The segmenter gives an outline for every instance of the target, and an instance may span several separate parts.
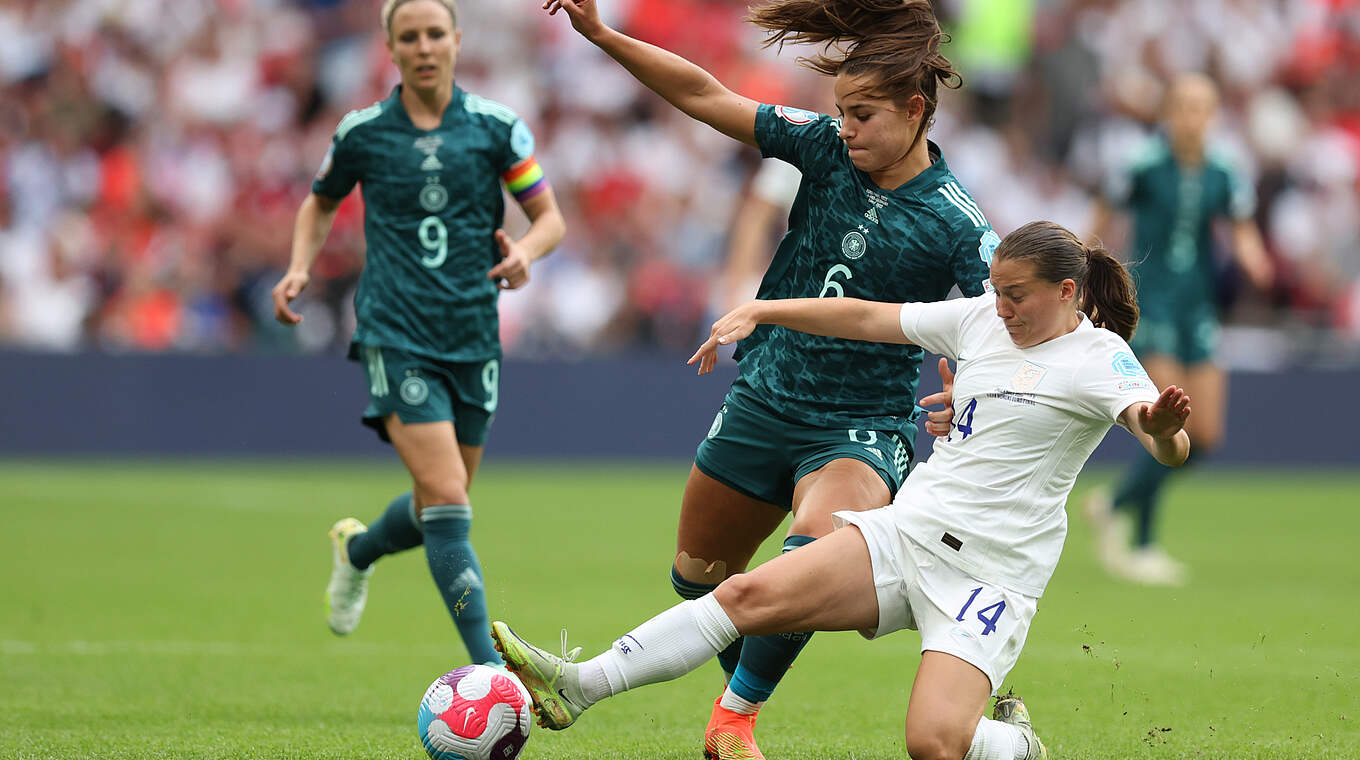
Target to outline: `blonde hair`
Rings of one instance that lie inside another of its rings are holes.
[[[381,12],[381,20],[383,29],[390,40],[392,35],[391,24],[392,17],[397,9],[411,0],[385,0]],[[458,29],[458,18],[455,0],[434,0],[449,12],[454,29]]]

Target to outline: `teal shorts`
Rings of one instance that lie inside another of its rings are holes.
[[[1142,308],[1138,325],[1130,346],[1140,358],[1156,355],[1168,356],[1185,365],[1192,365],[1210,361],[1217,352],[1220,339],[1220,330],[1218,318],[1212,306],[1195,307],[1175,309],[1149,305]]]
[[[363,366],[369,392],[369,404],[363,415],[363,424],[375,430],[382,440],[390,442],[385,425],[387,417],[394,414],[405,424],[452,421],[459,444],[484,447],[498,402],[499,359],[466,363],[442,361],[397,349],[354,344],[349,355]]]
[[[916,426],[913,420],[904,418],[895,430],[878,430],[814,427],[792,421],[779,415],[738,380],[728,393],[705,439],[698,445],[694,465],[706,475],[747,496],[787,509],[791,508],[795,484],[804,476],[837,459],[855,459],[866,463],[878,473],[893,495],[901,485],[912,464]]]

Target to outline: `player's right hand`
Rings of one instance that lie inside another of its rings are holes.
[[[542,7],[547,10],[549,15],[554,15],[559,9],[566,13],[574,29],[588,39],[592,39],[607,28],[600,19],[596,0],[544,0]]]
[[[688,366],[699,362],[698,374],[706,374],[712,371],[717,361],[717,350],[719,346],[731,345],[750,335],[760,323],[758,312],[761,302],[754,299],[734,309],[713,324],[709,337],[687,362]]]
[[[276,320],[285,325],[294,325],[300,323],[304,317],[289,308],[289,303],[300,294],[309,282],[309,274],[305,272],[294,272],[290,271],[275,285],[271,292]]]

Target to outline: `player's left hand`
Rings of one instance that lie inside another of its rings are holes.
[[[1172,384],[1162,391],[1156,402],[1150,405],[1144,405],[1139,413],[1139,422],[1143,432],[1157,439],[1169,439],[1183,429],[1190,413],[1190,399],[1183,389]]]
[[[923,407],[939,404],[944,404],[944,409],[936,411],[928,411],[925,429],[928,433],[937,437],[944,437],[950,434],[954,417],[953,398],[954,375],[949,366],[947,359],[942,356],[939,360],[938,368],[943,384],[942,390],[921,399],[918,404]]]
[[[497,280],[498,287],[502,289],[518,289],[530,280],[530,259],[526,251],[520,246],[502,229],[497,229],[494,235],[502,256],[502,261],[492,268],[487,275],[488,279]]]

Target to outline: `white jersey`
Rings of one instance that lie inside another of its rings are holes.
[[[933,553],[981,580],[1035,597],[1040,597],[1058,562],[1066,534],[1065,502],[1083,465],[1120,414],[1134,402],[1155,402],[1159,393],[1123,339],[1111,331],[1093,326],[1083,314],[1077,330],[1028,349],[1015,346],[995,310],[994,294],[942,302],[903,304],[899,318],[904,335],[914,344],[958,361],[954,392],[954,428],[948,438],[936,440],[931,457],[912,471],[891,505],[900,530]]]

